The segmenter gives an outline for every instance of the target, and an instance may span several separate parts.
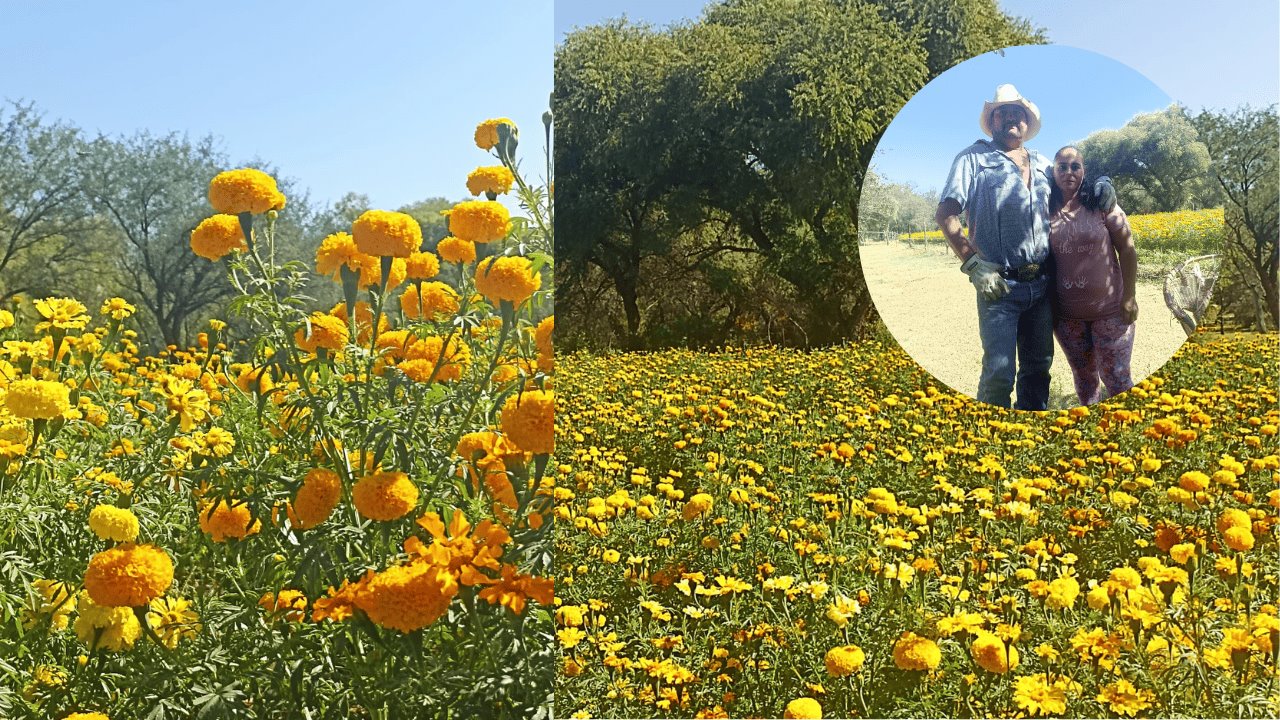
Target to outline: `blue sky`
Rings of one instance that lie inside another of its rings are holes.
[[[27,2],[0,0],[4,29],[0,36],[0,99],[33,101],[48,119],[63,119],[92,133],[130,134],[143,128],[159,135],[178,130],[194,138],[213,133],[234,164],[259,158],[278,167],[321,202],[334,201],[349,190],[366,193],[377,207],[392,208],[433,196],[463,199],[466,174],[477,166],[497,163],[472,143],[474,125],[490,117],[510,117],[520,126],[525,175],[538,179],[544,174],[542,117],[552,88],[553,0],[492,0],[482,5],[396,0],[362,4],[332,0],[261,2],[226,0],[215,4],[126,1]]]
[[[1120,127],[1137,113],[1161,110],[1176,101],[1195,111],[1204,108],[1234,108],[1244,104],[1264,106],[1280,101],[1280,33],[1280,5],[1271,0],[1242,0],[1218,4],[1156,0],[1077,0],[1068,4],[1036,0],[1000,0],[1001,8],[1044,29],[1055,48],[1011,48],[1002,56],[992,53],[949,70],[909,102],[886,134],[873,163],[879,171],[894,181],[913,183],[922,190],[941,187],[954,154],[982,135],[976,123],[984,99],[990,99],[997,84],[1011,82],[1040,108],[1045,126],[1029,146],[1047,154],[1096,130]],[[558,43],[569,30],[620,16],[659,27],[699,17],[705,0],[556,0],[555,32]],[[1088,97],[1088,102],[1073,101],[1073,97]]]

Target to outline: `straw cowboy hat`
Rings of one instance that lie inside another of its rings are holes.
[[[996,88],[995,95],[991,101],[985,102],[979,122],[981,130],[989,137],[994,137],[990,124],[993,111],[998,107],[1008,105],[1018,105],[1026,111],[1028,128],[1023,141],[1029,141],[1037,134],[1041,126],[1040,114],[1036,105],[1022,96],[1013,84],[1002,84]]]

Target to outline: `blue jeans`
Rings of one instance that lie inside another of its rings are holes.
[[[986,300],[979,294],[977,300],[980,336],[983,348],[983,359],[977,399],[986,403],[1008,408],[1016,377],[1017,402],[1015,410],[1047,410],[1051,367],[1053,356],[1053,330],[1052,313],[1048,297],[1049,287],[1048,278],[1042,277],[1027,283],[1008,280],[1009,294],[999,300]]]

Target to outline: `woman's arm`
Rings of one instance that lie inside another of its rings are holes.
[[[1123,212],[1118,207],[1106,216],[1106,223],[1113,246],[1117,254],[1122,275],[1123,285],[1122,306],[1127,322],[1131,324],[1136,321],[1138,313],[1136,297],[1137,254],[1130,227]]]

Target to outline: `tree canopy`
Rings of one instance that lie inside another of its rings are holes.
[[[858,191],[875,145],[897,111],[927,81],[960,60],[1004,45],[1043,41],[1024,23],[1007,18],[990,0],[858,3],[846,0],[733,0],[709,4],[699,21],[661,30],[620,20],[570,33],[556,53],[556,90],[551,101],[557,118],[556,168],[559,187],[557,227],[558,311],[566,328],[580,327],[592,335],[582,341],[638,347],[673,342],[672,324],[686,328],[688,341],[723,342],[733,328],[790,327],[780,340],[800,344],[830,343],[856,334],[872,310],[857,258]],[[680,299],[704,295],[709,301],[700,309],[679,310]],[[598,329],[600,313],[613,314],[606,339]]]
[[[1094,133],[1079,144],[1091,176],[1107,175],[1115,182],[1118,194],[1125,199],[1125,209],[1132,213],[1169,212],[1193,206],[1204,206],[1213,203],[1215,189],[1208,180],[1210,160],[1209,152],[1183,108],[1175,104],[1163,111],[1138,115],[1118,130],[1105,130]]]

